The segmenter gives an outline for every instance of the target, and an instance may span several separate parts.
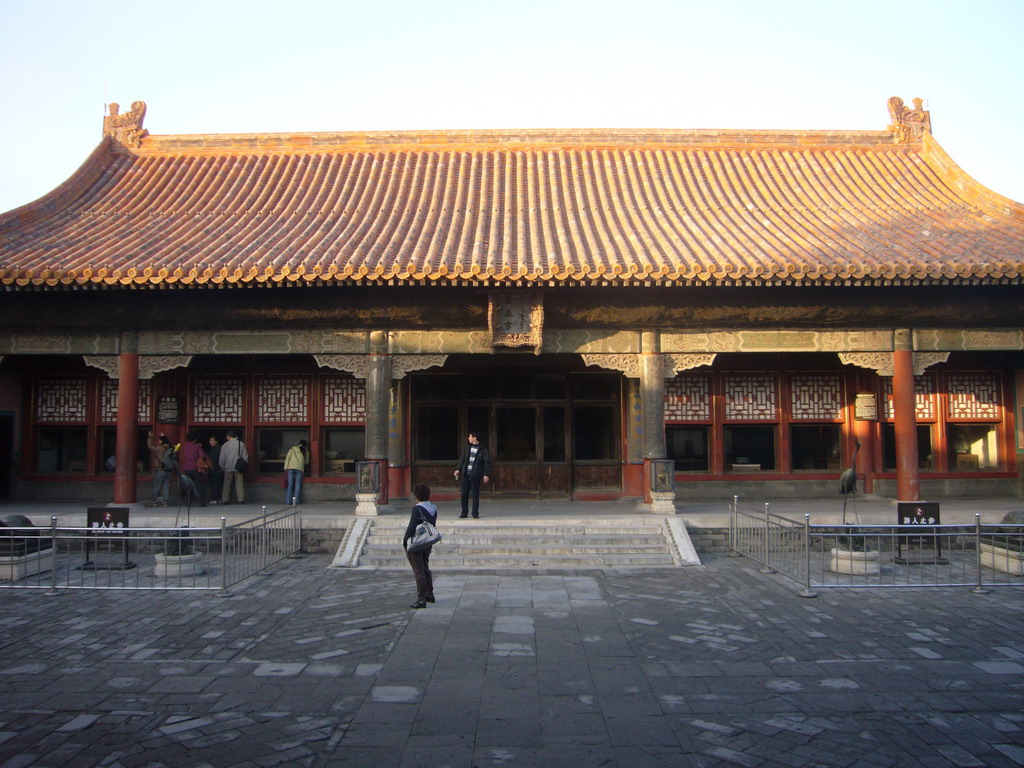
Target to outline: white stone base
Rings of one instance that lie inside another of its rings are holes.
[[[830,550],[832,557],[830,567],[831,571],[842,574],[861,575],[880,574],[880,560],[878,551],[856,551],[834,548]]]
[[[0,557],[0,581],[18,581],[30,576],[51,570],[53,549],[50,548],[22,556],[10,556]]]
[[[377,503],[377,494],[356,493],[356,499],[357,503],[354,514],[357,516],[377,516],[379,513]]]
[[[173,555],[155,554],[154,576],[158,578],[173,578],[200,575],[206,572],[205,566],[202,560],[202,552],[188,555]]]
[[[674,491],[664,492],[657,492],[651,491],[652,501],[650,505],[650,512],[656,514],[675,514],[676,512],[674,503],[675,497]]]
[[[1017,576],[1024,575],[1024,552],[993,545],[981,542],[979,555],[982,566],[998,571]]]

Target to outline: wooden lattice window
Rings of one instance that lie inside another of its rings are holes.
[[[117,421],[117,417],[119,405],[119,380],[102,379],[100,390],[100,422],[113,423]],[[150,380],[140,380],[139,385],[137,418],[140,423],[150,422],[152,405],[151,394],[152,389]]]
[[[331,376],[323,378],[323,418],[326,423],[355,423],[364,422],[366,417],[366,389],[364,380],[343,376]]]
[[[777,381],[774,375],[729,375],[724,377],[725,403],[725,419],[735,421],[777,421]]]
[[[1001,408],[999,378],[995,373],[950,373],[947,377],[948,405],[947,417],[952,420],[986,420],[997,421],[1001,419]]]
[[[915,418],[919,421],[936,421],[935,389],[933,380],[931,376],[915,376],[914,382],[915,392]],[[883,399],[886,419],[891,420],[895,417],[892,404],[892,377],[883,377]]]
[[[257,385],[258,399],[257,410],[259,423],[304,423],[309,421],[309,383],[306,377],[267,377],[259,380]]]
[[[706,422],[711,420],[711,384],[709,376],[699,375],[683,375],[666,381],[665,408],[665,421],[689,421]]]
[[[85,423],[87,418],[87,381],[83,378],[46,378],[38,380],[36,390],[36,401],[35,418],[38,423]]]
[[[243,397],[244,389],[243,380],[239,378],[204,378],[196,378],[193,383],[192,408],[192,422],[197,424],[208,423],[241,423],[243,415]]]
[[[824,374],[794,374],[790,378],[791,419],[795,421],[836,421],[842,419],[843,413],[842,383],[839,375],[823,373]]]

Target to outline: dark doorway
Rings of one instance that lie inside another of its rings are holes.
[[[570,497],[573,491],[583,489],[621,490],[620,376],[615,373],[562,370],[542,358],[535,371],[516,369],[477,371],[417,374],[412,377],[412,465],[414,482],[426,482],[435,487],[453,487],[452,470],[470,430],[490,449],[493,468],[491,482],[483,491],[492,494]]]
[[[14,463],[14,418],[12,414],[6,413],[0,413],[0,500],[13,500],[13,486],[15,470]]]

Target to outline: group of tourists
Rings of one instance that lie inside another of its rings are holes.
[[[147,440],[153,474],[151,507],[168,506],[170,499],[170,487],[173,474],[178,473],[182,498],[197,499],[200,506],[232,503],[232,494],[236,503],[245,503],[245,474],[248,467],[249,455],[246,445],[234,430],[228,430],[224,444],[214,436],[208,438],[208,447],[204,447],[196,432],[188,432],[184,445],[174,445],[164,433],[156,436],[150,431]],[[300,503],[302,482],[309,460],[308,442],[301,440],[291,447],[285,459],[283,484],[286,489],[285,503]]]

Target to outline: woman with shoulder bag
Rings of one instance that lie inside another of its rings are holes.
[[[413,507],[408,525],[403,538],[403,547],[406,551],[407,558],[412,568],[417,587],[417,600],[410,607],[416,609],[425,608],[427,603],[435,603],[432,576],[429,566],[429,558],[432,547],[428,547],[415,551],[409,551],[410,540],[416,535],[416,528],[424,521],[436,526],[437,510],[434,504],[430,502],[430,487],[422,483],[414,486],[413,491],[417,504]]]

